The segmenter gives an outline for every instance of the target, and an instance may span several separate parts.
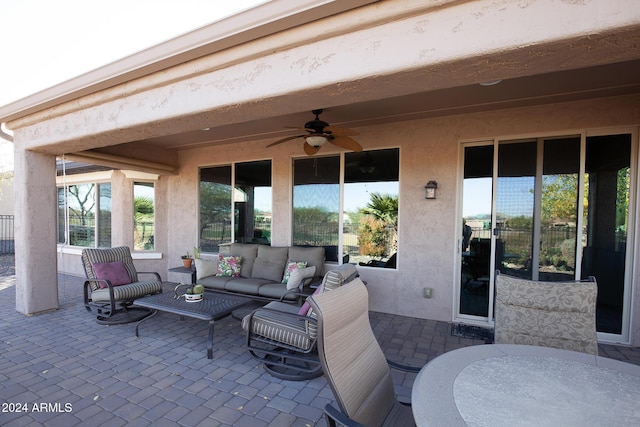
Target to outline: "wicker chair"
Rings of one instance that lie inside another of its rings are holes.
[[[355,281],[331,292],[312,296],[308,301],[317,314],[318,324],[318,354],[325,377],[332,390],[339,408],[329,404],[325,406],[325,415],[328,426],[333,427],[337,424],[347,426],[416,426],[410,404],[402,403],[395,397],[394,384],[389,366],[411,372],[418,372],[419,368],[391,364],[385,357],[371,328],[368,307],[368,293],[366,287],[361,283]]]
[[[298,381],[313,378],[322,375],[322,371],[317,354],[317,322],[307,303],[301,307],[291,304],[275,301],[255,310],[243,318],[242,327],[247,333],[247,344],[250,354],[257,360],[263,362],[265,370],[273,376],[281,379]],[[328,292],[352,281],[360,281],[356,267],[351,264],[344,264],[339,267],[326,273],[320,286],[315,292]]]
[[[145,296],[162,292],[162,281],[160,275],[154,272],[137,272],[128,246],[99,249],[82,249],[82,261],[87,279],[84,283],[84,303],[87,311],[97,313],[97,323],[104,324],[120,324],[138,321],[151,314],[151,310],[140,307],[131,307],[134,300]],[[148,281],[139,281],[138,274],[146,274],[153,275],[153,279]],[[119,268],[120,272],[121,281],[115,280]],[[110,268],[117,273],[112,274],[104,271]]]
[[[533,281],[497,273],[496,278],[495,328],[494,342],[498,344],[519,344],[543,346],[588,353],[598,355],[596,330],[596,309],[597,287],[595,279],[591,276],[588,281],[554,282]]]

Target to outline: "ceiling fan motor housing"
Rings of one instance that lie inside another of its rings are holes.
[[[321,120],[313,120],[306,123],[305,124],[305,129],[310,130],[311,130],[315,133],[319,133],[319,134],[323,133],[324,128],[328,126],[329,125],[328,123]],[[327,132],[325,133],[329,133],[331,132]]]
[[[314,133],[321,134],[325,133],[324,128],[330,125],[326,122],[319,119],[319,115],[324,111],[320,109],[321,110],[313,110],[312,113],[316,116],[314,120],[309,121],[305,123],[305,129],[312,131]],[[330,134],[332,132],[326,132],[326,134]]]

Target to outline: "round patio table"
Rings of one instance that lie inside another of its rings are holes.
[[[533,346],[496,344],[467,347],[443,354],[424,366],[415,380],[412,392],[412,407],[417,426],[585,426],[640,425],[640,366],[588,354],[550,348]]]

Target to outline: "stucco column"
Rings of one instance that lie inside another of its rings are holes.
[[[111,180],[111,201],[112,205],[111,220],[111,246],[115,247],[123,245],[133,248],[134,244],[133,237],[134,222],[133,205],[133,187],[132,180],[128,179],[121,171],[114,171]]]
[[[14,199],[15,215],[15,256],[16,278],[16,310],[24,314],[32,314],[58,308],[57,258],[56,251],[57,240],[56,235],[56,213],[57,209],[55,156],[23,150],[16,142],[15,155]]]

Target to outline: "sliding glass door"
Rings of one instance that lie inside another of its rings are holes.
[[[489,314],[491,272],[493,263],[490,258],[492,253],[492,209],[494,146],[490,145],[465,146],[464,161],[462,237],[461,242],[461,281],[459,305],[459,313],[464,316],[474,316],[487,318]]]
[[[629,219],[631,204],[631,155],[632,143],[630,134],[587,137],[586,145],[586,168],[584,180],[585,192],[584,232],[582,240],[582,277],[594,276],[598,282],[597,331],[615,335],[624,334],[625,321],[628,316],[628,290],[630,286],[628,279],[631,270],[628,253],[630,237]]]
[[[493,318],[494,272],[497,268],[504,273],[533,280],[558,281],[581,279],[594,276],[598,282],[597,327],[600,334],[609,334],[618,341],[628,335],[630,273],[628,243],[632,236],[629,218],[633,206],[632,133],[612,135],[572,135],[468,144],[464,146],[462,192],[462,227],[460,253],[460,286],[458,292],[458,315],[459,319],[491,323]]]

